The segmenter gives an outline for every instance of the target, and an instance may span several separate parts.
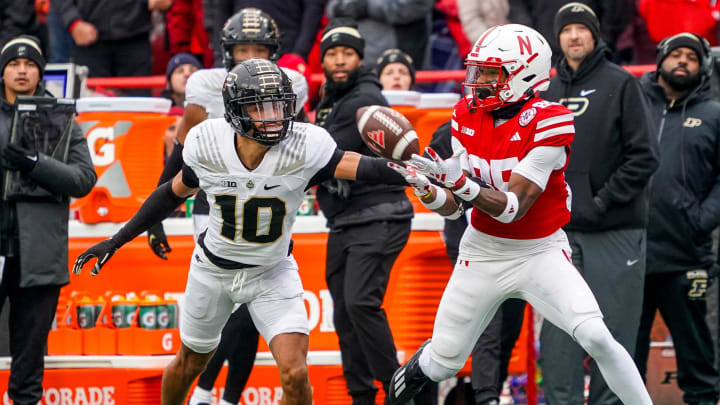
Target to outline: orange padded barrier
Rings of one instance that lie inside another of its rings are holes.
[[[159,113],[101,112],[85,112],[78,115],[77,119],[87,139],[98,179],[97,184],[87,196],[74,201],[71,208],[78,209],[82,222],[93,223],[106,221],[115,222],[126,222],[138,209],[146,197],[154,190],[163,167],[163,155],[164,151],[163,134],[170,124],[175,122],[176,118]]]

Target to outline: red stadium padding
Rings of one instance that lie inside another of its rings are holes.
[[[87,87],[95,89],[106,89],[110,88],[119,89],[142,88],[162,88],[165,84],[166,76],[150,76],[146,77],[123,77],[101,78],[87,78]],[[452,71],[418,71],[416,77],[416,82],[421,83],[449,81],[462,81],[465,76],[465,70],[454,70]],[[623,67],[636,76],[640,76],[646,72],[656,69],[656,65],[628,65]],[[321,73],[312,74],[312,85],[319,85],[324,79],[324,75]]]

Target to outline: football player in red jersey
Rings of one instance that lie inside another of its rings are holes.
[[[570,247],[562,227],[570,219],[570,190],[563,178],[574,133],[573,114],[563,106],[538,98],[536,92],[547,89],[550,71],[551,50],[544,38],[532,28],[516,24],[491,27],[476,42],[466,61],[466,79],[463,85],[464,96],[455,107],[451,124],[454,155],[446,160],[439,158],[432,149],[427,149],[430,159],[414,155],[406,168],[390,165],[404,175],[424,204],[431,209],[450,213],[455,200],[446,194],[448,190],[473,205],[471,222],[460,243],[458,260],[438,308],[432,337],[393,376],[390,389],[390,404],[397,405],[407,402],[429,380],[440,381],[454,376],[465,363],[476,341],[501,303],[508,298],[520,298],[527,301],[548,320],[571,335],[596,361],[611,390],[626,404],[645,405],[652,402],[630,355],[612,336],[602,319],[602,314],[590,289],[570,261]],[[442,186],[431,185],[428,178],[434,180]]]

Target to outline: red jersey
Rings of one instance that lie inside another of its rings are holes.
[[[569,158],[569,146],[574,137],[573,113],[560,104],[533,97],[525,103],[520,112],[509,120],[495,127],[493,117],[489,112],[479,109],[474,113],[469,113],[466,102],[463,98],[455,106],[451,125],[453,134],[467,150],[470,167],[473,177],[477,177],[500,190],[507,191],[512,169],[534,148],[540,146],[565,146]],[[556,231],[570,220],[570,190],[564,179],[564,173],[568,159],[561,169],[553,170],[544,190],[522,218],[510,223],[503,223],[478,209],[472,210],[471,225],[481,232],[498,237],[516,239],[533,239],[548,236]]]

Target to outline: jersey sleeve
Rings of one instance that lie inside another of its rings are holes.
[[[194,104],[203,108],[210,115],[214,100],[220,97],[222,78],[224,78],[223,72],[212,69],[204,69],[196,72],[189,77],[186,86],[186,104]]]
[[[553,171],[564,167],[567,157],[566,148],[559,146],[541,146],[533,149],[524,157],[512,171],[515,174],[519,174],[532,182],[544,190]]]
[[[198,138],[199,128],[202,123],[190,129],[186,137],[182,153],[183,163],[188,166],[194,170],[197,170],[198,166],[197,147],[198,149]]]
[[[535,130],[533,134],[533,147],[544,146],[567,146],[572,142],[575,133],[573,113],[565,107],[559,104],[542,100],[532,105],[539,110],[537,118],[534,120],[535,124]]]
[[[309,127],[308,136],[308,140],[306,152],[306,168],[314,173],[326,166],[337,148],[337,144],[327,131],[323,128],[318,126],[313,125]]]

